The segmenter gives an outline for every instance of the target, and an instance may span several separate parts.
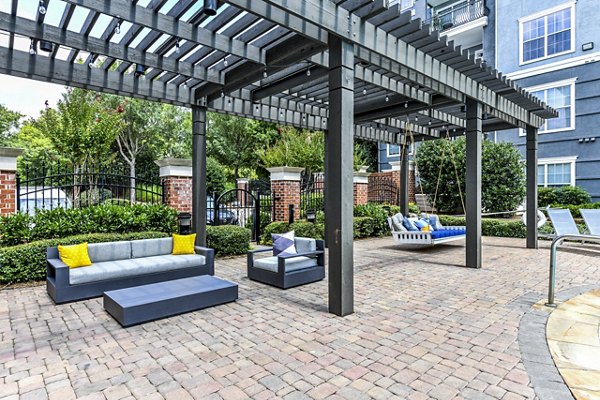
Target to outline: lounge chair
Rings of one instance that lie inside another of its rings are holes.
[[[549,208],[546,210],[554,228],[555,232],[555,236],[559,236],[567,234],[573,234],[578,235],[580,233],[571,213],[569,209],[553,209]]]
[[[579,209],[582,216],[591,235],[600,235],[600,209]]]

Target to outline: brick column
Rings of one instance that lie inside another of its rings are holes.
[[[237,186],[237,189],[244,190],[248,191],[249,187],[248,189],[249,179],[247,178],[238,178],[236,182]],[[249,199],[246,198],[248,197],[245,193],[241,192],[237,192],[237,198],[238,202],[241,207],[245,207],[249,203]]]
[[[290,203],[294,205],[294,219],[297,220],[300,215],[300,187],[301,173],[305,168],[291,167],[275,167],[266,169],[270,172],[271,186],[271,191],[275,202],[274,209],[274,214],[273,221],[289,221],[289,216],[288,209]]]
[[[0,148],[0,215],[6,216],[15,213],[17,209],[17,178],[16,174],[17,168],[17,158],[23,151],[22,149],[12,148]]]
[[[161,168],[159,173],[163,183],[164,197],[164,204],[174,208],[179,212],[192,212],[192,161],[188,159],[166,158],[154,162]]]
[[[366,172],[355,172],[353,181],[354,193],[354,205],[363,204],[368,204],[368,184],[369,178],[368,178],[370,174]]]

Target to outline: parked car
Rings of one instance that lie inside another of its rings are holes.
[[[31,215],[34,215],[37,209],[42,210],[46,210],[58,208],[72,208],[72,203],[64,191],[58,188],[50,188],[46,189],[42,187],[32,187],[21,188],[19,203],[19,209],[21,212],[25,212]]]
[[[238,225],[239,223],[237,216],[234,212],[228,209],[219,209],[219,217],[218,221],[219,225]],[[214,200],[211,196],[207,196],[207,225],[214,225],[214,212],[215,204]]]

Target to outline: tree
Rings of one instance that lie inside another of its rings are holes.
[[[257,152],[267,144],[274,133],[272,128],[268,125],[255,121],[239,117],[213,113],[209,113],[208,116],[209,123],[207,133],[207,151],[209,155],[213,157],[222,164],[231,167],[234,171],[234,178],[238,179],[240,167],[255,167],[258,165]]]
[[[435,199],[435,207],[442,212],[454,213],[462,211],[465,193],[465,176],[466,142],[465,138],[460,138],[454,141],[444,140],[427,141],[419,144],[416,155],[416,159],[420,185],[424,193],[428,194],[431,202]],[[523,201],[525,193],[525,176],[520,155],[516,148],[511,143],[496,143],[484,139],[482,153],[482,208],[488,212],[513,211]]]
[[[8,109],[4,105],[0,104],[0,146],[4,146],[8,144],[9,140],[15,134],[19,127],[19,123],[23,115],[17,112]]]
[[[305,168],[306,173],[315,172],[322,172],[324,164],[324,153],[325,149],[323,132],[319,131],[314,132],[307,130],[299,131],[291,127],[282,127],[280,130],[280,137],[273,145],[259,151],[258,155],[263,165],[268,168],[279,166],[300,167]]]

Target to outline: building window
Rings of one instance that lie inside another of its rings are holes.
[[[540,159],[538,162],[538,186],[547,187],[575,186],[575,163],[576,157],[566,157],[564,158],[556,158]]]
[[[393,157],[400,157],[401,151],[401,146],[396,144],[388,144],[386,145],[387,149],[387,156],[388,158]],[[409,155],[413,154],[414,147],[414,143],[411,143],[408,147]]]
[[[547,119],[545,123],[539,129],[539,133],[548,133],[575,129],[575,84],[576,78],[534,87],[527,88],[528,91],[558,111],[559,115],[557,118],[553,118]],[[520,133],[524,136],[524,131]]]
[[[537,61],[569,52],[574,51],[574,31],[575,1],[566,6],[564,4],[560,9],[555,8],[520,20],[521,46],[521,64]]]

